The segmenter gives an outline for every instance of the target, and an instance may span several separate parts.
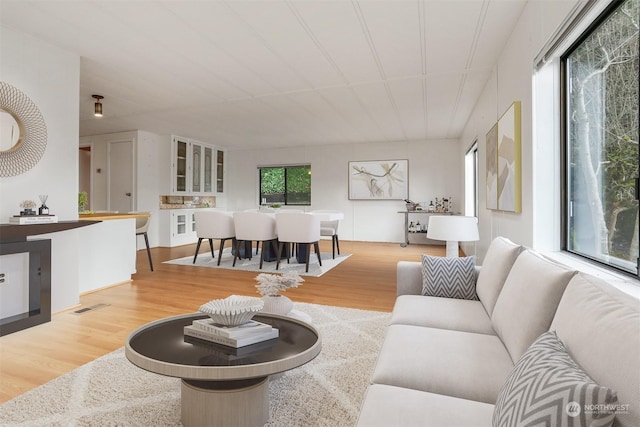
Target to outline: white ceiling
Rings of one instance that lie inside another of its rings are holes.
[[[476,101],[527,0],[462,0],[304,1],[298,0],[236,1],[118,1],[0,0],[1,25],[34,35],[81,56],[80,89],[80,136],[138,129],[164,134],[176,134],[235,148],[458,138]],[[103,95],[104,118],[94,118],[92,93]]]

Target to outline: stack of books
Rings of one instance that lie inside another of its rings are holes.
[[[194,320],[191,325],[184,326],[184,335],[220,344],[231,347],[238,348],[273,339],[279,337],[279,330],[270,325],[252,320],[241,325],[231,327],[215,324],[211,318]]]
[[[9,218],[9,224],[17,224],[21,225],[30,224],[34,224],[57,223],[58,221],[58,217],[54,215],[33,215],[17,216],[17,215]]]

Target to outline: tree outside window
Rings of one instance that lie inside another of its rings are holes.
[[[311,205],[311,169],[310,165],[302,165],[300,166],[285,166],[263,167],[259,168],[260,174],[260,204],[265,205],[281,204],[284,205]]]
[[[634,274],[638,275],[639,237],[639,214],[636,192],[636,180],[638,176],[639,152],[638,148],[639,102],[638,78],[639,74],[639,32],[640,0],[628,0],[614,3],[614,7],[567,52],[562,61],[565,78],[565,128],[564,143],[566,152],[565,179],[566,196],[565,205],[566,250]]]

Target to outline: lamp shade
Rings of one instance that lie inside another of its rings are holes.
[[[476,217],[448,215],[430,216],[427,231],[427,238],[435,240],[452,241],[475,241],[479,240],[479,236]]]

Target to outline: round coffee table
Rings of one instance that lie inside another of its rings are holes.
[[[191,325],[194,320],[208,318],[201,313],[192,313],[154,321],[133,331],[126,340],[125,353],[129,361],[141,368],[159,374],[181,378],[181,418],[184,426],[262,426],[269,420],[269,403],[268,388],[269,376],[298,367],[314,359],[321,351],[321,340],[319,332],[309,324],[292,318],[270,314],[257,314],[253,319],[271,325],[279,330],[279,338],[236,349],[207,341],[184,336],[184,326]]]

